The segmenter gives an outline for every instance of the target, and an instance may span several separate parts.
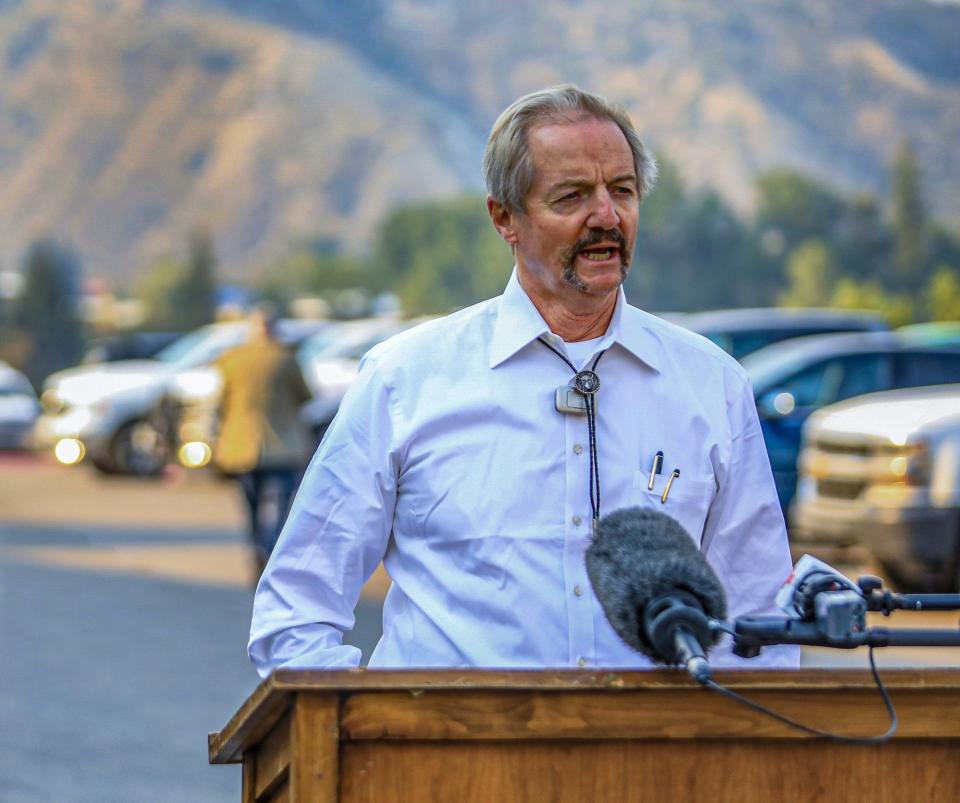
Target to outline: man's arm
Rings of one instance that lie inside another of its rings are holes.
[[[375,360],[367,358],[325,436],[304,477],[284,529],[256,590],[248,653],[262,677],[279,667],[358,666],[361,655],[357,648],[342,644],[342,634],[354,626],[354,611],[362,586],[382,559],[391,533],[397,483],[397,466],[392,449],[394,430],[389,391],[377,374]]]
[[[747,380],[741,380],[728,405],[731,429],[734,434],[729,457],[718,473],[719,487],[704,529],[702,548],[706,557],[721,578],[728,595],[728,615],[730,619],[751,615],[777,613],[774,603],[774,595],[791,571],[791,560],[785,527],[751,389]],[[769,666],[796,666],[799,661],[799,648],[793,646],[767,647],[757,659],[739,659],[730,653],[731,644],[727,638],[713,654],[724,663],[746,667]]]

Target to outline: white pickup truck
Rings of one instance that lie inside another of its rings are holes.
[[[791,511],[791,541],[794,548],[812,551],[855,545],[868,548],[890,579],[908,590],[960,591],[960,384],[883,392],[858,397],[820,409],[809,418],[804,428],[797,496]]]

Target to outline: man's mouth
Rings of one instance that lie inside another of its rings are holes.
[[[590,248],[580,250],[580,254],[590,261],[597,261],[597,262],[609,260],[615,253],[619,252],[619,249],[609,248]]]

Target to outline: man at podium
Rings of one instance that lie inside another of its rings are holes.
[[[347,667],[359,664],[360,650],[342,643],[362,586],[382,559],[393,581],[384,603],[384,633],[368,664],[373,667],[645,667],[650,662],[625,644],[612,629],[589,582],[583,558],[595,523],[606,512],[637,505],[666,513],[682,525],[723,582],[732,618],[771,611],[775,590],[791,570],[787,539],[748,381],[740,365],[713,344],[628,304],[621,288],[635,243],[640,203],[655,181],[656,167],[623,108],[569,85],[522,96],[493,125],[484,159],[489,217],[516,260],[503,295],[407,331],[370,350],[304,478],[289,517],[256,591],[249,653],[262,676],[279,667]],[[795,648],[771,648],[747,663],[721,645],[711,654],[714,665],[790,665],[798,660]]]

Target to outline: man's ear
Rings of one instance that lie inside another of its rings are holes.
[[[517,247],[518,241],[516,222],[518,214],[491,197],[487,197],[487,209],[494,226],[504,241],[513,248]]]

